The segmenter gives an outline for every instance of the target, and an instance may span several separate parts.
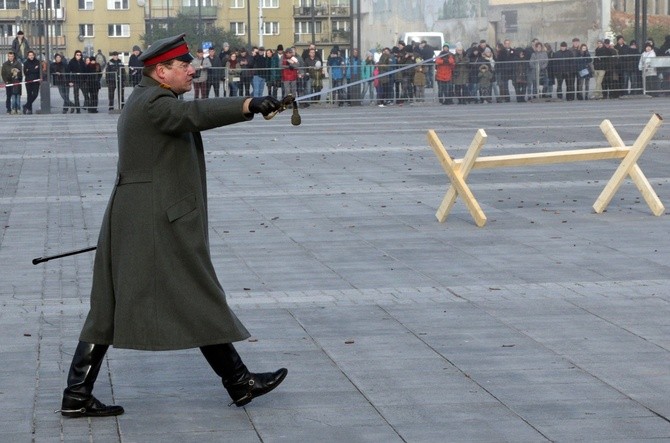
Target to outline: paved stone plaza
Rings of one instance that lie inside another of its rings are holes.
[[[653,113],[670,117],[670,98],[578,102],[447,106],[345,107],[313,106],[302,111],[302,126],[292,127],[289,115],[203,132],[207,155],[212,256],[230,303],[254,337],[237,345],[249,368],[259,372],[286,366],[290,373],[280,388],[242,408],[228,407],[228,396],[198,350],[153,353],[110,348],[94,392],[102,402],[123,404],[127,413],[116,418],[66,419],[57,414],[67,370],[88,305],[93,252],[32,266],[32,258],[95,245],[103,213],[115,176],[117,114],[2,116],[0,154],[0,403],[0,442],[549,442],[670,442],[670,215],[653,216],[631,180],[626,181],[603,214],[594,214],[592,205],[619,164],[618,160],[474,171],[467,180],[488,218],[487,226],[478,229],[460,199],[445,223],[437,223],[435,213],[447,188],[447,178],[426,140],[426,131],[434,128],[451,154],[461,158],[479,127],[490,136],[481,155],[609,146],[598,126],[608,117],[625,142],[631,145]],[[638,163],[664,204],[670,208],[670,123],[657,132]]]

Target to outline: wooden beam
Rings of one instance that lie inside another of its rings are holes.
[[[453,161],[437,136],[434,130],[429,130],[427,135],[428,141],[438,158],[449,178],[453,187],[455,188],[455,192],[463,198],[465,204],[474,220],[476,225],[480,227],[484,226],[486,222],[486,217],[471,191],[466,183],[461,171],[456,168]]]
[[[482,169],[502,167],[537,165],[562,163],[624,158],[629,152],[628,148],[621,149],[617,148],[608,147],[606,148],[598,148],[578,150],[542,152],[519,154],[492,156],[481,157],[476,160],[473,169]],[[462,163],[462,160],[454,160],[457,165]]]
[[[444,197],[436,214],[437,219],[442,223],[446,220],[458,196],[462,197],[477,226],[481,227],[485,225],[487,219],[466,182],[470,170],[500,167],[537,165],[609,159],[623,159],[592,208],[598,213],[603,212],[626,177],[630,176],[655,216],[664,214],[665,208],[637,163],[649,143],[662,124],[662,119],[658,114],[654,114],[640,134],[632,147],[627,147],[609,120],[604,120],[600,127],[611,147],[563,151],[544,152],[478,157],[487,139],[487,135],[483,129],[478,130],[463,159],[452,159],[433,130],[429,130],[427,135],[428,141],[449,178],[451,185]]]
[[[638,137],[628,153],[610,179],[593,206],[596,213],[602,213],[606,208],[621,185],[626,177],[636,173],[633,171],[637,162],[648,144],[662,124],[662,119],[658,114],[654,114]],[[642,193],[646,201],[649,197],[653,201],[652,195],[644,195],[650,193],[656,195],[648,181],[644,178],[644,183],[636,184]],[[654,207],[650,204],[650,208],[654,211]],[[638,175],[638,180],[643,178]]]
[[[483,129],[479,129],[472,141],[463,159],[459,161],[459,165],[454,168],[458,170],[462,176],[464,180],[468,177],[474,163],[487,139],[487,134]],[[445,221],[454,205],[457,197],[456,187],[450,186],[441,203],[436,214],[437,219],[441,224]]]
[[[635,164],[629,171],[629,175],[647,204],[654,215],[659,216],[665,212],[665,207],[642,171],[639,165]],[[602,132],[613,147],[623,147],[625,144],[609,120],[604,120],[600,126]],[[602,208],[594,206],[596,212],[601,213],[606,208]],[[657,122],[660,124],[660,120]]]

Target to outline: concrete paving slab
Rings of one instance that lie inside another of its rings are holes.
[[[670,441],[670,322],[668,215],[653,217],[632,182],[627,179],[604,214],[594,214],[591,206],[618,164],[613,161],[474,171],[468,180],[490,221],[478,229],[460,199],[444,225],[434,217],[449,182],[424,138],[427,130],[435,128],[451,154],[461,158],[478,127],[490,135],[481,155],[597,147],[607,144],[597,125],[608,117],[628,144],[636,138],[653,111],[670,116],[670,98],[647,100],[592,101],[445,107],[440,106],[336,108],[313,106],[303,112],[303,125],[291,127],[287,116],[204,132],[207,156],[212,257],[231,304],[254,337],[237,345],[249,368],[260,372],[286,365],[290,374],[279,389],[244,408],[229,407],[225,391],[197,350],[157,353],[110,349],[94,392],[105,402],[123,404],[127,413],[117,418],[73,420],[56,415],[69,363],[88,308],[93,253],[32,266],[30,259],[94,244],[115,174],[117,114],[85,114],[13,116],[0,119],[0,131],[15,135],[0,145],[0,377],[0,400],[6,407],[0,425],[3,440],[41,442],[182,442],[219,441],[254,442],[407,442]],[[670,129],[663,125],[638,163],[663,202],[670,205]],[[16,134],[17,121],[31,132]]]

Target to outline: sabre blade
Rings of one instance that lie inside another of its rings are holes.
[[[325,94],[344,89],[357,85],[372,81],[376,79],[392,75],[399,72],[414,68],[418,66],[432,62],[440,58],[447,56],[447,53],[446,55],[439,56],[416,63],[404,66],[369,78],[358,80],[354,82],[331,88],[308,94],[295,98],[296,102],[305,100]]]

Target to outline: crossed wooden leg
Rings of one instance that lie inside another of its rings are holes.
[[[649,182],[637,164],[638,160],[661,125],[662,119],[658,114],[654,114],[638,137],[626,156],[622,160],[619,166],[592,207],[596,213],[602,213],[606,208],[625,179],[629,175],[655,216],[664,214],[665,208]],[[599,126],[612,147],[625,149],[625,144],[609,120],[604,120]]]
[[[658,114],[654,114],[640,134],[632,147],[626,146],[609,120],[604,120],[600,126],[611,147],[564,151],[558,151],[483,157],[478,156],[487,139],[487,135],[483,129],[478,130],[463,159],[452,160],[433,129],[428,131],[428,141],[449,178],[451,185],[444,197],[436,214],[439,222],[444,223],[458,196],[462,197],[477,226],[482,228],[486,223],[487,219],[466,182],[467,177],[473,168],[486,168],[508,166],[521,166],[620,158],[622,161],[593,206],[596,213],[602,213],[606,208],[625,179],[629,175],[642,195],[654,215],[659,216],[666,210],[657,195],[637,164],[646,147],[661,125],[662,119]]]
[[[441,203],[436,214],[437,219],[441,223],[445,221],[455,202],[458,195],[462,197],[470,213],[478,227],[483,227],[486,223],[487,219],[485,215],[465,181],[471,170],[481,150],[487,139],[487,134],[483,129],[479,129],[477,132],[460,165],[455,163],[451,158],[436,134],[434,130],[429,130],[427,135],[429,143],[434,151],[451,182],[451,185]]]

